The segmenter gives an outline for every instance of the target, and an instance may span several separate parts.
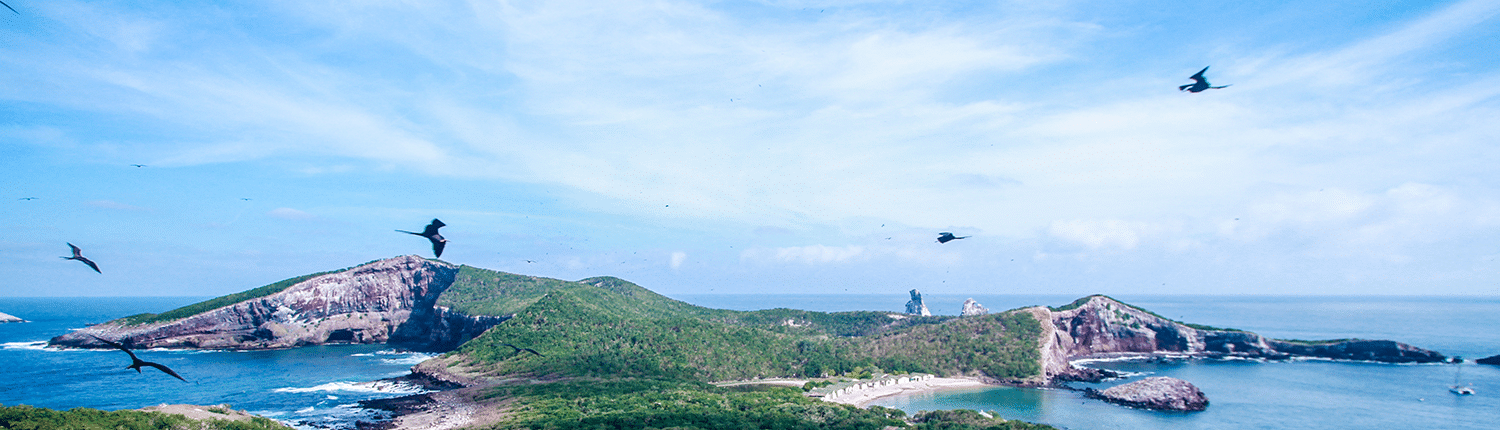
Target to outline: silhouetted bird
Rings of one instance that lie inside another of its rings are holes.
[[[7,4],[2,1],[0,1],[0,5],[4,5],[6,8],[11,10],[19,16],[19,12]]]
[[[438,233],[438,229],[447,225],[435,218],[430,224],[426,226],[423,232],[419,233],[401,230],[396,231],[420,236],[424,237],[431,241],[436,258],[440,258],[447,240]]]
[[[147,167],[146,165],[140,164],[131,164],[131,166],[140,168]]]
[[[543,355],[534,350],[529,348],[523,348],[515,346],[510,344],[502,343],[502,345],[507,346],[513,348],[515,353],[519,353],[523,351],[531,353],[538,356],[542,356]]]
[[[1207,66],[1189,78],[1195,82],[1192,84],[1178,86],[1180,91],[1188,91],[1193,93],[1197,93],[1209,89],[1222,89],[1231,85],[1217,86],[1211,86],[1207,80],[1203,75],[1208,68]]]
[[[121,344],[104,339],[97,336],[92,335],[90,336],[113,347],[121,350],[127,353],[132,360],[132,364],[126,367],[128,369],[136,369],[138,373],[142,373],[141,367],[146,366],[153,367],[184,382],[188,382],[174,371],[167,367],[157,363],[145,361],[140,359],[130,350]]]
[[[19,200],[33,200],[38,199],[35,197],[24,197],[22,198],[17,199]]]
[[[96,263],[82,256],[80,248],[69,243],[67,245],[71,248],[73,256],[71,257],[59,257],[61,258],[71,260],[77,260],[82,262],[90,267],[97,272],[102,274]]]
[[[960,239],[965,239],[971,236],[955,237],[951,232],[942,232],[936,241],[939,243],[946,243],[953,240]]]

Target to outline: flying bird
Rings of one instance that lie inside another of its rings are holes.
[[[434,218],[430,224],[426,226],[423,232],[419,233],[401,230],[396,231],[420,236],[424,237],[431,241],[436,258],[440,258],[447,240],[440,235],[438,229],[447,225],[435,218]]]
[[[77,260],[82,262],[90,267],[97,272],[102,274],[96,263],[82,256],[80,248],[69,243],[67,245],[71,248],[73,256],[71,257],[59,257],[68,260]]]
[[[19,12],[4,2],[0,0],[0,5],[4,5],[6,8],[11,10],[19,16]]]
[[[1179,86],[1179,91],[1188,91],[1192,93],[1196,93],[1204,91],[1208,89],[1222,89],[1231,85],[1217,86],[1210,86],[1210,84],[1203,75],[1208,68],[1207,66],[1189,78],[1195,82],[1192,84],[1188,84]]]
[[[519,353],[523,351],[531,353],[537,356],[541,356],[543,355],[534,350],[529,348],[523,348],[515,346],[510,344],[502,343],[502,345],[507,346],[513,348],[515,353]]]
[[[141,367],[146,366],[153,367],[184,382],[188,382],[174,371],[167,367],[158,363],[150,362],[139,359],[133,352],[121,344],[92,335],[90,336],[113,347],[128,353],[133,363],[125,368],[137,370],[139,374],[142,372]]]
[[[130,166],[136,167],[139,168],[147,167],[146,165],[140,164],[131,164]]]
[[[34,197],[24,197],[22,198],[17,199],[19,200],[35,200],[38,198]]]
[[[960,239],[965,239],[971,236],[956,237],[952,233],[948,232],[941,232],[937,240],[938,243],[946,243],[953,240]]]

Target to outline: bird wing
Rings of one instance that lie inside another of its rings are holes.
[[[429,236],[438,235],[438,229],[447,225],[437,219],[433,219],[433,220],[430,224],[426,226],[422,235]]]
[[[438,239],[432,240],[433,246],[433,250],[436,258],[440,258],[447,242],[440,237],[442,236],[437,236]]]
[[[0,1],[0,5],[4,5],[6,8],[11,10],[19,16],[19,12],[14,9],[14,8],[7,4],[2,1]]]
[[[187,382],[186,380],[174,371],[167,367],[163,365],[153,362],[141,361],[142,365],[153,367],[158,369],[165,373],[185,382]]]
[[[513,352],[519,353],[522,349],[514,345],[506,343],[502,343],[501,345],[513,348],[515,351]]]
[[[402,230],[395,230],[395,231],[414,235],[423,236],[425,234],[408,231]]]
[[[67,243],[68,245],[71,249],[72,253],[75,258],[81,258],[81,249],[76,246],[70,243]]]
[[[92,337],[110,346],[121,350],[127,353],[131,357],[132,361],[140,361],[133,352],[124,346],[122,344],[98,337],[99,336],[89,335]]]
[[[1206,80],[1203,75],[1210,66],[1206,66],[1206,67],[1193,75],[1189,78],[1195,81],[1204,81]]]
[[[78,257],[77,259],[90,267],[98,273],[102,273],[96,264],[92,261],[86,258],[82,257]]]
[[[520,350],[531,353],[537,356],[543,356],[543,355],[533,349],[527,348],[523,348]]]

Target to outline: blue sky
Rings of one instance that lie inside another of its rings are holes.
[[[0,269],[0,296],[221,295],[304,274],[405,254],[431,255],[425,240],[391,230],[418,230],[435,216],[447,223],[444,261],[566,280],[612,274],[664,293],[900,293],[910,289],[953,294],[1500,294],[1500,56],[1500,1],[1189,4],[1178,2],[499,2],[313,1],[199,2],[14,0],[18,13],[0,18]],[[1205,65],[1212,83],[1229,87],[1191,95],[1175,89]],[[81,246],[104,274],[67,260],[66,241]],[[973,237],[938,245],[941,230]]]

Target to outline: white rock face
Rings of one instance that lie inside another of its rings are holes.
[[[989,310],[980,304],[972,298],[968,298],[963,304],[961,315],[964,316],[971,316],[984,315],[989,313]]]
[[[92,336],[114,339],[136,348],[274,349],[333,343],[375,343],[452,344],[451,326],[473,319],[476,327],[455,327],[459,330],[479,332],[503,319],[488,317],[464,318],[434,305],[440,293],[453,283],[458,267],[413,256],[403,256],[375,262],[340,272],[314,277],[274,294],[244,301],[178,320],[132,326],[109,323],[89,327],[52,339],[54,345],[85,347],[102,347]]]
[[[1139,381],[1117,386],[1101,391],[1089,391],[1091,396],[1115,403],[1136,407],[1159,410],[1186,411],[1203,411],[1209,402],[1205,395],[1197,387],[1186,381],[1169,377],[1150,377]]]
[[[910,291],[911,300],[906,303],[906,313],[911,314],[917,314],[923,316],[931,316],[930,312],[924,303],[919,290],[914,289]]]
[[[25,320],[19,318],[11,315],[0,312],[0,323],[23,322],[25,322]]]

